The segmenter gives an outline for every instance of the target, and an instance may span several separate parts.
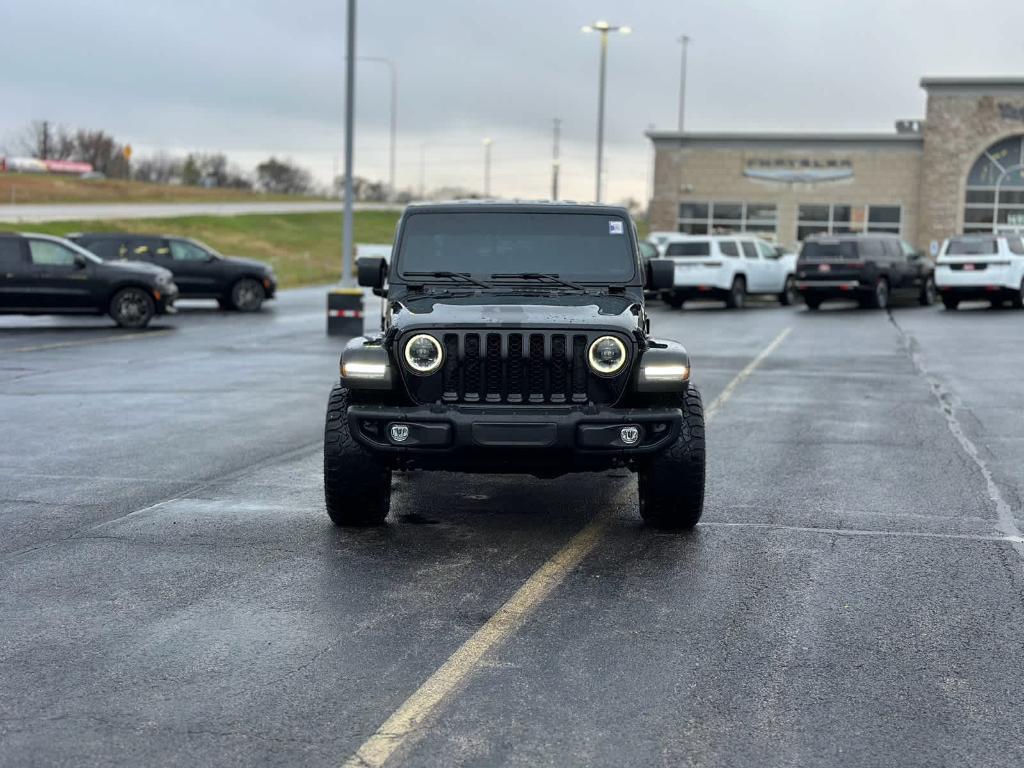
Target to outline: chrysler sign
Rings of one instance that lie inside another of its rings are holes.
[[[839,180],[852,178],[854,174],[851,160],[844,158],[829,158],[755,157],[747,159],[744,175],[750,178],[768,181],[788,183],[797,182],[808,183]]]

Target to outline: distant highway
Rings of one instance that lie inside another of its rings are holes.
[[[0,205],[0,222],[25,223],[35,223],[55,221],[166,218],[203,215],[226,216],[257,214],[340,212],[343,207],[341,201],[333,202],[240,202],[208,203],[136,203]],[[388,203],[356,203],[355,210],[401,210],[403,205]]]

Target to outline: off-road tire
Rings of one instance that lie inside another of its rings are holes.
[[[938,293],[933,276],[929,276],[922,287],[919,297],[919,302],[921,306],[930,306],[934,304],[938,297]]]
[[[697,389],[691,386],[684,395],[674,397],[682,411],[683,419],[680,434],[672,445],[640,467],[638,473],[639,505],[640,514],[646,525],[656,528],[670,530],[692,529],[702,516],[705,491],[705,440],[704,417],[701,395]]]
[[[255,312],[260,310],[265,297],[265,291],[262,283],[253,278],[241,278],[233,284],[229,294],[229,299],[232,309],[243,312]]]
[[[149,323],[155,314],[156,308],[154,299],[147,290],[139,287],[130,286],[117,291],[111,299],[109,307],[109,315],[120,327],[138,329],[145,328]]]
[[[960,300],[954,297],[950,296],[942,296],[942,302],[946,310],[952,311],[957,309],[960,303]]]
[[[351,392],[336,383],[330,395],[326,416],[324,446],[324,485],[326,512],[336,526],[361,527],[383,525],[389,511],[391,491],[391,471],[380,464],[356,442],[350,431],[347,413]]]
[[[742,276],[736,276],[733,281],[726,299],[726,306],[731,309],[741,309],[745,306],[746,296],[746,279]]]
[[[785,281],[783,290],[779,296],[780,305],[789,306],[797,303],[799,296],[797,291],[795,278],[790,274]]]

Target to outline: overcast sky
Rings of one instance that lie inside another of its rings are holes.
[[[448,184],[482,189],[483,137],[493,138],[492,193],[507,196],[542,197],[549,193],[552,117],[562,119],[563,197],[593,198],[598,39],[580,32],[581,25],[599,19],[632,26],[633,34],[610,40],[607,100],[608,199],[646,198],[651,161],[646,127],[673,128],[676,123],[681,33],[691,35],[686,127],[693,130],[781,130],[890,131],[895,118],[923,117],[924,101],[918,82],[922,75],[1024,75],[1024,3],[1011,0],[901,0],[841,2],[834,0],[651,0],[628,2],[556,0],[362,0],[359,6],[357,53],[393,59],[398,68],[398,186],[418,188],[422,168],[428,189]],[[341,163],[345,0],[6,0],[0,4],[0,147],[31,119],[106,130],[144,154],[154,151],[223,151],[248,169],[272,153],[299,161],[326,182]],[[368,61],[358,67],[356,173],[364,177],[386,179],[388,151],[388,81],[386,67]]]

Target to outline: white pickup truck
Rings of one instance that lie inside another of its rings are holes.
[[[688,300],[703,299],[723,299],[729,308],[743,308],[747,295],[774,295],[784,306],[798,301],[795,278],[796,255],[758,238],[748,235],[719,235],[701,236],[676,234],[663,245],[663,256],[675,262],[675,275],[673,288],[662,293],[661,298],[672,307],[679,308]]]

